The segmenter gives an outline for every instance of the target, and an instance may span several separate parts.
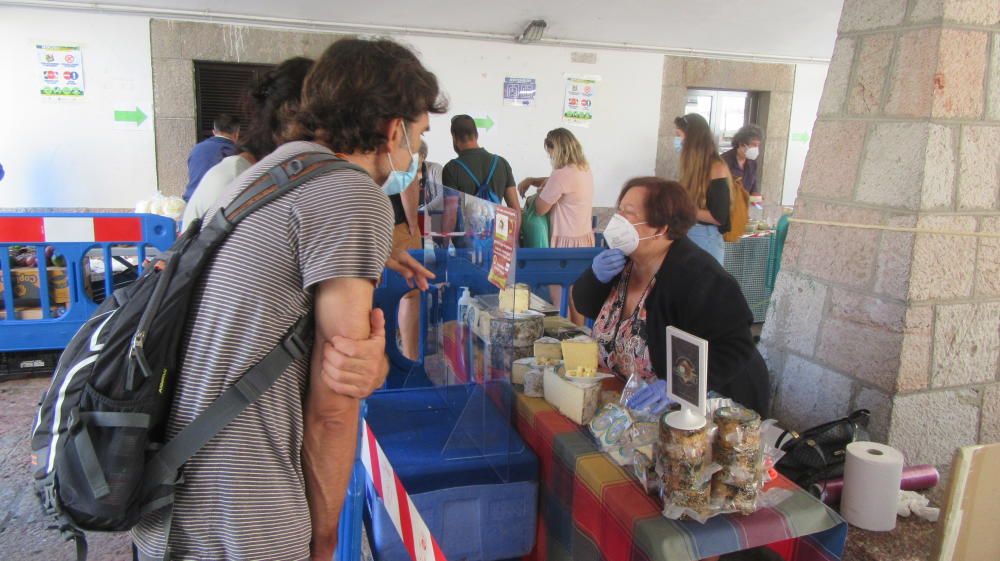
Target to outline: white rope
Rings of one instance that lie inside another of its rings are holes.
[[[953,236],[965,236],[985,238],[996,238],[1000,239],[1000,232],[979,232],[957,231],[891,226],[867,224],[851,223],[795,218],[789,218],[789,221],[797,223],[862,229],[921,234]]]

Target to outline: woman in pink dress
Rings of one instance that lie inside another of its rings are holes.
[[[538,196],[535,203],[536,214],[549,216],[550,230],[550,248],[563,248],[595,247],[592,221],[594,186],[593,176],[580,142],[570,131],[564,128],[558,128],[548,132],[543,145],[551,160],[553,170],[549,177],[530,177],[520,182],[518,189],[522,197],[531,186],[538,187]],[[562,293],[561,287],[553,285],[550,289],[553,303],[561,303]],[[570,296],[570,319],[581,326],[584,318],[574,310]]]

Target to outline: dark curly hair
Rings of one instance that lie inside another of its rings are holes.
[[[644,207],[647,224],[654,228],[668,227],[667,235],[668,239],[675,240],[684,237],[696,221],[696,210],[686,191],[678,182],[667,180],[657,177],[638,177],[629,180],[622,188],[617,203],[619,205],[627,192],[634,187],[644,187],[647,191]]]
[[[246,111],[252,117],[247,130],[240,138],[241,149],[253,155],[255,159],[259,160],[276,149],[283,127],[298,110],[304,81],[314,62],[311,58],[296,57],[286,60],[265,74],[253,87],[247,96]]]
[[[447,101],[441,96],[435,75],[427,70],[412,51],[392,40],[345,38],[335,42],[324,52],[305,80],[300,110],[296,116],[297,128],[293,135],[294,139],[319,141],[337,152],[372,152],[388,141],[383,131],[387,122],[397,117],[414,122],[424,113],[443,113],[447,111]]]
[[[733,135],[731,143],[733,147],[738,147],[744,145],[749,145],[753,140],[764,141],[764,133],[760,126],[751,123],[743,126]]]

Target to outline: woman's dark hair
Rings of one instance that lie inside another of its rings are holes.
[[[263,76],[253,87],[248,98],[247,114],[252,116],[246,132],[240,138],[241,148],[253,155],[255,159],[259,160],[276,149],[283,128],[298,109],[304,81],[314,62],[311,58],[296,57],[283,62]]]
[[[387,122],[398,117],[413,122],[426,113],[445,113],[448,103],[441,97],[436,77],[424,67],[413,52],[394,41],[383,39],[374,40],[346,38],[335,42],[323,53],[305,80],[300,109],[296,117],[297,129],[294,134],[295,139],[320,141],[338,152],[372,152],[387,141],[384,130]]]
[[[656,228],[668,227],[667,237],[673,241],[684,237],[696,221],[696,210],[689,196],[685,190],[678,182],[667,180],[657,177],[638,177],[630,180],[623,186],[617,201],[618,206],[628,191],[635,187],[646,187],[647,195],[644,206],[647,225]]]
[[[764,137],[763,129],[755,124],[746,124],[737,131],[732,138],[731,146],[738,147],[744,145],[748,145],[754,140],[763,141]]]

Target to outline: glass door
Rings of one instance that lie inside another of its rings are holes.
[[[741,91],[690,89],[687,94],[685,113],[696,113],[704,117],[708,122],[720,151],[725,151],[731,148],[733,135],[745,124],[749,121],[749,112],[752,96],[751,92]]]

